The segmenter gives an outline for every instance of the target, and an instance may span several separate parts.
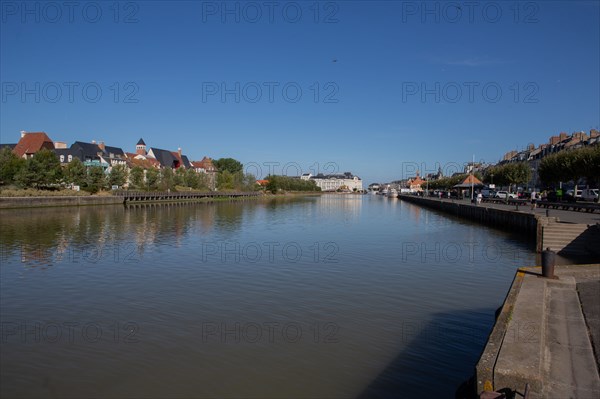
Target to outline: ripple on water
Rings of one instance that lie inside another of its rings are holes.
[[[3,348],[1,382],[2,395],[56,396],[147,397],[352,397],[393,396],[402,391],[404,397],[450,396],[461,381],[469,377],[493,321],[493,312],[502,302],[517,267],[534,262],[535,257],[528,245],[508,234],[444,216],[409,204],[370,196],[316,196],[289,201],[129,208],[111,207],[59,209],[52,213],[31,211],[2,212],[0,282],[2,319],[18,329],[25,322],[29,340],[23,343],[18,334]],[[75,323],[73,340],[63,338],[51,344],[46,337],[34,343],[36,325]],[[301,256],[281,252],[286,245],[301,249]],[[100,328],[103,336],[93,342],[92,328]],[[258,245],[263,253],[247,252]]]

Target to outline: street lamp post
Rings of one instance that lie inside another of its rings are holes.
[[[473,202],[474,196],[474,172],[475,164],[474,160],[475,158],[473,154],[473,160],[471,170],[471,203]]]

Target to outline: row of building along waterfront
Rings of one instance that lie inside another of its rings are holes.
[[[138,166],[144,169],[154,168],[159,169],[168,168],[177,169],[181,168],[192,169],[199,173],[206,174],[210,189],[215,188],[217,170],[213,163],[211,158],[205,156],[201,161],[190,161],[180,148],[175,151],[148,146],[141,137],[135,146],[135,152],[129,152],[119,147],[106,145],[103,141],[93,142],[74,141],[69,147],[66,142],[54,141],[44,132],[28,132],[22,131],[19,141],[15,144],[0,144],[0,149],[8,146],[18,157],[29,158],[45,147],[56,154],[63,166],[78,158],[86,167],[101,166],[108,174],[115,165],[123,165],[129,169]],[[318,175],[304,174],[299,177],[303,180],[313,180],[322,191],[363,191],[362,180],[358,177],[349,172],[339,174]]]
[[[217,169],[214,165],[211,158],[205,156],[201,161],[190,161],[188,157],[182,153],[181,147],[174,151],[153,147],[148,147],[141,137],[135,146],[135,152],[128,152],[119,147],[106,145],[102,140],[98,142],[94,140],[90,142],[76,141],[69,146],[65,142],[54,141],[44,132],[28,132],[22,131],[19,141],[15,144],[0,144],[0,148],[9,147],[18,157],[29,158],[42,149],[45,148],[54,152],[63,166],[78,158],[86,167],[98,166],[103,168],[108,174],[115,165],[123,165],[129,169],[138,166],[144,169],[154,168],[159,169],[168,168],[177,169],[181,168],[192,169],[199,173],[206,174],[209,185],[213,190],[215,186]]]
[[[471,162],[465,163],[463,171],[458,171],[451,176],[479,172],[484,174],[488,168],[493,166],[516,162],[527,162],[532,172],[530,181],[526,183],[526,186],[532,188],[540,188],[542,184],[539,177],[538,168],[541,161],[544,157],[564,151],[572,150],[591,146],[600,145],[600,133],[597,129],[592,129],[587,133],[583,131],[570,133],[561,132],[560,134],[551,136],[547,142],[539,145],[529,144],[524,150],[512,150],[507,152],[497,164],[478,162]],[[374,183],[369,186],[369,190],[376,191],[382,188],[393,188],[399,191],[404,190],[412,192],[425,190],[427,186],[427,182],[434,181],[445,177],[440,166],[437,173],[430,173],[420,177],[418,170],[415,176],[406,179],[398,180],[388,183]]]

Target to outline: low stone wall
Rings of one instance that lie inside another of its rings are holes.
[[[444,201],[410,195],[398,195],[401,200],[424,206],[476,221],[486,225],[501,228],[508,228],[512,231],[522,232],[529,235],[533,238],[537,237],[538,231],[538,221],[536,215],[501,209],[489,208],[482,205],[479,206],[470,204]]]
[[[600,277],[600,264],[594,264],[558,266],[554,269],[556,278],[541,278],[541,267],[519,268],[512,284],[477,364],[475,372],[475,394],[507,388],[523,392],[525,385],[529,384],[529,399],[541,398],[600,397],[600,381],[596,367],[597,362],[589,334],[589,321],[597,314],[596,297],[592,294],[591,306],[585,315],[580,302],[580,283],[597,283]]]
[[[123,198],[108,196],[54,196],[52,197],[0,197],[0,209],[18,208],[41,207],[72,206],[101,205],[108,205],[123,204]]]
[[[493,391],[494,371],[498,357],[514,307],[519,291],[523,281],[524,271],[517,271],[510,289],[501,308],[497,316],[495,324],[489,336],[485,347],[476,366],[475,374],[476,388],[476,393],[478,394],[484,391]]]

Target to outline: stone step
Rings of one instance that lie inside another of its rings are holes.
[[[555,247],[559,246],[562,247],[567,246],[576,247],[587,248],[586,244],[568,242],[564,241],[545,240],[543,241],[544,247],[551,246]]]
[[[544,239],[544,243],[549,244],[561,244],[568,245],[570,244],[574,246],[580,246],[585,247],[586,245],[585,243],[581,242],[576,242],[561,240]]]
[[[562,229],[552,229],[544,228],[544,231],[547,232],[557,234],[565,234],[569,235],[585,233],[587,229],[570,229],[566,230]]]
[[[566,232],[555,232],[543,230],[543,234],[546,238],[548,236],[561,237],[573,239],[577,237],[581,236],[586,232],[572,232],[574,233]]]
[[[550,231],[554,233],[560,233],[569,234],[578,233],[582,233],[587,230],[587,226],[586,228],[566,229],[552,228],[544,227],[544,231]]]
[[[562,242],[552,241],[545,241],[544,243],[544,247],[549,247],[547,246],[554,247],[564,247],[568,246],[574,248],[582,248],[587,249],[587,246],[580,244],[574,244]]]
[[[586,227],[589,225],[586,223],[570,223],[552,222],[554,223],[550,223],[546,226],[561,227],[567,228],[582,227]]]

